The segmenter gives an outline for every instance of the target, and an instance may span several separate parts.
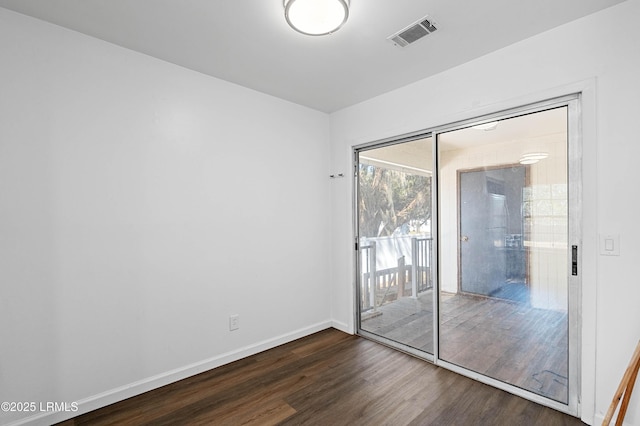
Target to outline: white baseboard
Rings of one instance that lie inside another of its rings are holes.
[[[604,419],[604,415],[600,414],[595,414],[592,423],[588,423],[583,419],[581,420],[586,423],[592,425],[600,425],[603,423]],[[618,415],[617,411],[616,413],[611,420],[610,424],[613,425],[616,423],[617,419],[617,413]],[[629,419],[625,419],[622,423],[623,426],[631,425],[632,424],[627,421],[625,421]]]
[[[336,329],[346,333],[349,334],[354,334],[354,330],[352,330],[350,326],[348,324],[338,321],[335,320],[331,321],[331,326]]]
[[[46,412],[15,421],[6,426],[46,426],[72,418],[106,406],[143,393],[192,376],[261,352],[328,328],[334,327],[344,331],[335,325],[335,321],[328,320],[269,339],[232,351],[195,363],[135,382],[77,401],[77,411],[57,412]]]

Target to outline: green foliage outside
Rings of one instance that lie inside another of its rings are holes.
[[[389,236],[395,233],[406,234],[415,233],[431,218],[431,177],[412,174],[364,164],[359,164],[359,183],[358,204],[360,237],[372,237]]]

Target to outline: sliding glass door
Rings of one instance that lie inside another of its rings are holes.
[[[358,307],[360,332],[371,335],[388,343],[427,353],[433,353],[434,333],[433,269],[432,210],[432,193],[433,153],[432,137],[423,136],[412,139],[356,151],[357,182],[358,254]]]
[[[569,403],[569,279],[570,275],[568,149],[568,105],[498,120],[478,126],[469,126],[438,134],[440,162],[439,175],[441,216],[440,229],[457,237],[441,241],[439,343],[439,358],[444,361],[563,404]]]
[[[356,200],[358,333],[417,355],[465,375],[574,415],[578,414],[578,343],[579,255],[579,167],[578,100],[570,97],[436,129],[425,136],[356,148]]]

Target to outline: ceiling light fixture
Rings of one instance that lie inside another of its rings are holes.
[[[492,122],[490,122],[472,126],[473,129],[479,130],[490,131],[496,129],[496,128],[498,124],[497,120]]]
[[[543,159],[545,159],[548,157],[548,153],[542,152],[536,152],[534,153],[523,154],[519,161],[519,163],[525,165],[530,164],[534,164]]]
[[[286,21],[293,29],[305,35],[318,36],[330,34],[340,29],[347,20],[349,15],[350,0],[283,0]]]

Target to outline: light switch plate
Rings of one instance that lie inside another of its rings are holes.
[[[620,238],[619,234],[600,234],[600,254],[608,256],[620,256]]]
[[[238,330],[239,328],[239,316],[238,314],[234,314],[229,316],[229,330],[231,331]]]

